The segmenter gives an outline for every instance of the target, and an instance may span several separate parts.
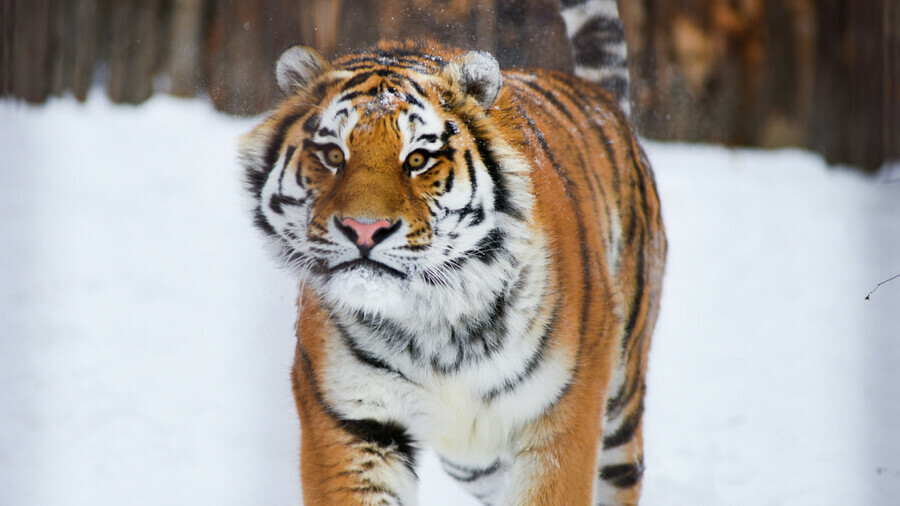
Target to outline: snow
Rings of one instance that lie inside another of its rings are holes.
[[[97,92],[84,105],[66,97],[38,108],[0,100],[0,399],[0,505],[298,504],[298,427],[289,383],[295,289],[288,273],[274,267],[246,214],[236,160],[236,137],[253,126],[255,119],[235,119],[214,112],[207,103],[160,96],[139,107],[113,106]],[[866,302],[864,298],[878,283],[900,273],[900,184],[887,169],[878,179],[824,165],[818,156],[795,150],[769,152],[647,142],[659,184],[670,243],[664,298],[651,358],[645,427],[647,467],[643,505],[893,505],[900,487],[900,280],[883,285]],[[422,504],[473,504],[426,454],[421,485]]]

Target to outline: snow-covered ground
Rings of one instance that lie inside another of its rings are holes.
[[[0,101],[0,506],[298,504],[298,427],[288,378],[293,349],[294,289],[289,274],[274,267],[244,211],[235,156],[235,138],[254,122],[214,113],[206,103],[158,96],[141,107],[115,106],[96,93],[85,106],[63,98],[40,108]],[[661,192],[671,248],[664,297],[651,358],[646,417],[645,505],[890,505],[900,497],[900,280],[881,286],[867,302],[864,297],[878,282],[900,273],[900,181],[900,170],[871,179],[846,170],[826,168],[817,156],[798,151],[769,152],[647,143]],[[422,474],[422,504],[472,504],[427,456]]]

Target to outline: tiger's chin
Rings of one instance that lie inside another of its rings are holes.
[[[363,259],[342,263],[331,268],[324,275],[319,291],[324,300],[333,308],[351,311],[361,311],[373,314],[392,314],[403,309],[402,301],[408,292],[408,282],[405,273],[378,262]]]

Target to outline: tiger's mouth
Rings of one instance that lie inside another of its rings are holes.
[[[400,271],[382,263],[366,258],[360,258],[345,262],[329,268],[328,267],[326,272],[330,274],[341,271],[354,271],[371,272],[385,274],[401,279],[405,279],[407,275]]]

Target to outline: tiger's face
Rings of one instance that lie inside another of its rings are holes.
[[[465,305],[486,300],[502,286],[516,266],[510,249],[521,230],[530,202],[525,180],[504,172],[504,165],[519,164],[512,149],[483,139],[484,104],[467,96],[458,78],[379,69],[367,72],[330,69],[320,61],[325,70],[291,90],[307,102],[311,83],[328,83],[324,98],[277,126],[285,133],[277,146],[267,145],[265,150],[278,152],[260,189],[257,215],[282,248],[283,256],[310,281],[329,304],[351,310],[410,317],[439,307],[445,312],[467,312]],[[244,143],[273,142],[265,123],[246,139]],[[488,90],[495,98],[501,76],[496,68],[496,90]],[[252,149],[245,146],[245,158]]]

